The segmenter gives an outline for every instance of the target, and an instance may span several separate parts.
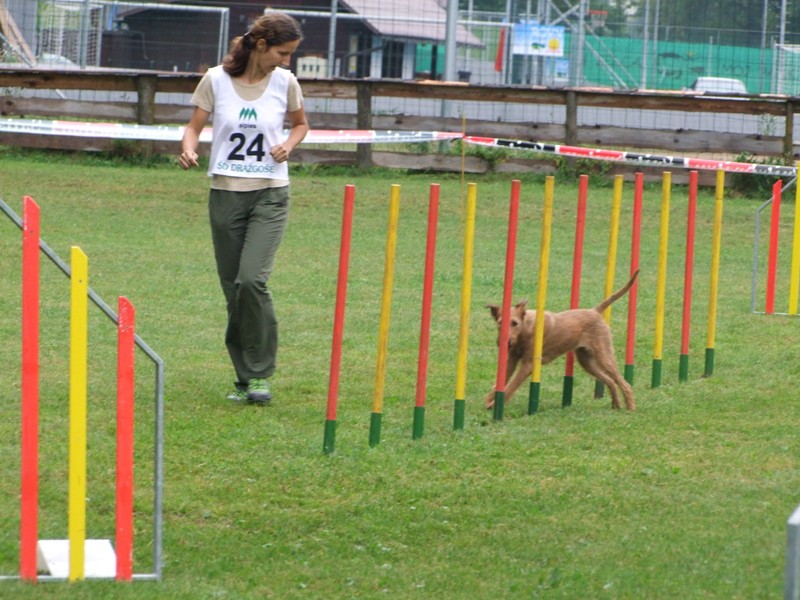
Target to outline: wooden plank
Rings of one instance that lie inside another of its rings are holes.
[[[370,85],[374,96],[385,96],[401,98],[419,98],[487,102],[541,103],[546,104],[562,105],[566,104],[566,90],[560,89],[505,87],[455,84],[450,83],[435,85],[425,82],[377,81],[362,81],[360,85]]]
[[[760,156],[779,156],[783,149],[783,138],[776,136],[749,136],[740,134],[722,133],[706,131],[636,130],[617,127],[581,128],[578,137],[578,145],[603,148],[634,148],[658,154],[685,156],[708,153],[722,153],[736,155],[745,152]]]
[[[577,128],[575,145],[600,148],[621,147],[650,151],[654,153],[685,156],[695,153],[726,153],[735,155],[745,152],[758,156],[780,156],[784,151],[785,138],[781,136],[757,136],[703,131],[638,129],[607,126]],[[63,118],[87,119],[92,118],[117,122],[136,122],[137,106],[132,103],[116,103],[43,99],[5,98],[1,109],[5,115],[36,117],[48,119],[56,112]],[[486,121],[468,121],[467,134],[476,136],[497,137],[505,139],[562,143],[564,127],[556,124],[544,126]],[[422,117],[373,116],[371,126],[377,129],[458,131],[462,125],[459,119],[441,119]],[[308,113],[308,119],[314,129],[357,129],[356,114]],[[173,105],[157,106],[154,120],[156,124],[185,124],[190,116],[192,107]]]
[[[300,79],[300,83],[303,90],[303,95],[307,97],[318,97],[336,99],[349,99],[354,100],[357,96],[357,87],[353,85],[352,80],[314,80]]]
[[[462,158],[457,155],[431,154],[418,154],[393,152],[373,152],[372,158],[374,165],[388,168],[399,169],[450,172],[461,172]],[[488,165],[486,161],[478,157],[467,157],[464,165],[466,173],[484,173],[488,171]]]
[[[97,119],[118,122],[136,122],[136,104],[131,102],[126,103],[118,102],[102,102],[82,100],[69,100],[4,96],[0,110],[4,116],[16,116],[37,117],[45,119],[71,118],[78,119]]]
[[[757,115],[766,114],[782,116],[787,98],[763,97],[739,98],[735,99],[666,93],[659,94],[634,92],[609,94],[605,93],[588,93],[578,90],[578,104],[582,107],[595,107],[690,112],[710,112]]]
[[[577,111],[587,107],[621,108],[625,110],[699,112],[754,115],[777,115],[780,124],[772,136],[764,135],[617,127],[578,125],[569,121],[571,135],[565,138],[564,123],[538,123],[470,120],[466,123],[469,135],[559,143],[575,140],[578,145],[593,147],[622,147],[652,151],[659,154],[686,155],[701,153],[723,153],[735,155],[746,152],[759,156],[789,156],[795,149],[792,124],[800,99],[779,97],[753,97],[738,99],[708,98],[671,93],[628,92],[575,88],[556,90],[540,88],[475,86],[447,83],[332,79],[301,81],[305,95],[343,99],[361,98],[357,114],[308,113],[312,128],[328,129],[368,128],[406,130],[462,131],[461,119],[398,114],[374,116],[368,98],[377,96],[439,98],[486,103],[519,101],[565,106],[568,98]],[[136,103],[62,100],[18,97],[13,88],[32,89],[97,90],[135,93],[149,103],[155,92],[192,93],[199,79],[200,74],[106,69],[68,71],[0,68],[0,86],[12,90],[0,100],[1,114],[46,118],[96,119],[113,121],[185,124],[191,116],[192,106],[156,104],[149,113]],[[150,85],[140,86],[146,80]]]
[[[137,91],[137,79],[143,75],[157,77],[157,92],[192,94],[202,76],[195,73],[182,73],[151,71],[140,71],[124,69],[111,69],[99,67],[91,67],[79,70],[35,69],[22,69],[3,66],[0,69],[0,87],[35,89],[68,89],[118,91]]]
[[[119,91],[136,91],[136,75],[85,70],[76,71],[40,70],[32,69],[16,70],[0,69],[0,87],[31,89],[90,90]]]
[[[0,134],[0,145],[30,148],[93,152],[121,152],[123,147],[127,153],[137,144],[144,144],[134,140],[117,140],[110,138],[71,137],[48,135],[34,135],[18,133],[4,133]],[[151,145],[153,154],[176,155],[180,152],[180,142],[144,142]]]
[[[454,83],[434,84],[423,82],[356,80],[312,80],[300,79],[305,96],[356,100],[359,87],[367,87],[373,97],[420,98],[454,100],[469,102],[506,102],[553,105],[562,106],[567,104],[567,92],[574,94],[579,108],[594,107],[691,112],[713,112],[734,114],[786,116],[785,103],[800,104],[798,99],[770,96],[757,96],[735,99],[716,98],[672,93],[605,91],[578,88],[560,89],[466,85]],[[23,70],[0,67],[0,87],[43,89],[90,89],[112,91],[136,91],[136,79],[140,72],[132,70],[94,68],[77,71],[62,71],[46,69],[27,69]],[[201,76],[196,73],[146,72],[158,76],[157,92],[192,94]]]

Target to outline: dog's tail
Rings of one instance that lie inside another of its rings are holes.
[[[604,300],[594,308],[596,311],[602,314],[609,306],[628,292],[633,285],[640,271],[637,269],[626,284],[620,289],[615,292],[609,297]]]

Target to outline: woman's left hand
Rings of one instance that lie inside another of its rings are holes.
[[[277,162],[280,163],[287,161],[289,157],[289,151],[283,144],[279,144],[271,148],[270,153],[271,157]]]

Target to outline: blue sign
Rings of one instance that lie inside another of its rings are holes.
[[[537,21],[522,21],[513,26],[512,54],[558,57],[564,56],[565,34],[565,26],[540,25]]]

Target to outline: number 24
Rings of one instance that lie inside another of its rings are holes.
[[[245,135],[237,132],[230,136],[229,141],[234,142],[235,146],[228,155],[228,160],[234,160],[241,161],[245,160],[246,156],[250,156],[255,157],[257,161],[262,161],[266,153],[264,149],[264,135],[260,132],[247,147],[246,154],[242,154],[242,150],[245,146],[247,139]]]

